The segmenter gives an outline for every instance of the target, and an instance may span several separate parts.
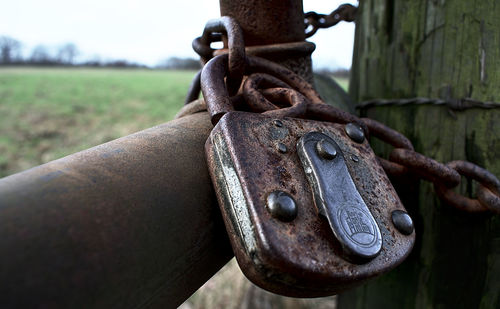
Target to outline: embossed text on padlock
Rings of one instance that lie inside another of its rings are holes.
[[[382,240],[379,228],[371,213],[357,189],[348,170],[342,150],[332,138],[320,132],[309,132],[300,138],[297,144],[297,152],[306,173],[307,178],[312,188],[314,199],[320,213],[327,218],[333,233],[342,246],[347,258],[357,261],[365,261],[378,255],[382,246]]]

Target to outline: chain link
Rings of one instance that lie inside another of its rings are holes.
[[[230,94],[235,94],[242,80],[245,67],[245,47],[242,30],[236,20],[228,16],[224,16],[220,18],[211,20],[206,23],[202,36],[197,38],[193,42],[193,48],[201,57],[204,62],[206,62],[212,58],[215,50],[210,47],[210,44],[214,42],[221,41],[226,37],[229,51],[229,55],[228,66],[229,70],[228,79],[228,86]]]
[[[448,187],[439,182],[434,182],[435,190],[439,197],[443,200],[449,203],[460,209],[466,210],[470,212],[483,212],[489,210],[500,214],[500,205],[499,201],[500,183],[494,175],[487,171],[469,162],[463,161],[453,161],[446,164],[447,167],[468,178],[473,179],[479,182],[477,193],[477,199],[471,199],[460,195],[453,191],[453,186]]]
[[[362,118],[363,121],[380,126],[379,130],[375,130],[369,131],[372,135],[395,147],[390,154],[388,161],[379,157],[379,161],[387,174],[396,177],[408,176],[410,174],[416,175],[421,178],[432,182],[438,196],[445,202],[459,209],[470,212],[482,212],[489,211],[500,214],[500,181],[490,172],[470,162],[460,160],[454,161],[444,164],[423,155],[413,150],[413,146],[410,147],[398,148],[399,138],[395,138],[394,134],[394,130],[383,125],[374,120],[366,118]],[[473,199],[463,196],[453,191],[461,182],[461,176],[478,181],[477,198]],[[368,126],[373,129],[373,124]]]
[[[342,4],[328,15],[323,14],[319,14],[315,12],[308,12],[304,14],[306,34],[306,39],[312,36],[321,28],[328,28],[336,25],[341,21],[351,22],[355,20],[357,12],[357,7],[350,4]]]
[[[215,36],[212,31],[226,31],[229,43],[229,53],[217,56],[208,61],[201,73],[201,87],[213,125],[226,113],[235,109],[270,114],[276,117],[292,117],[312,119],[337,123],[356,123],[362,127],[367,137],[372,136],[394,147],[388,159],[378,158],[381,165],[388,175],[395,177],[412,175],[433,182],[436,192],[441,199],[457,208],[470,212],[483,212],[488,211],[500,213],[500,181],[490,172],[472,163],[464,161],[454,161],[444,164],[416,152],[410,140],[400,133],[375,120],[367,118],[360,118],[325,103],[313,87],[294,72],[274,62],[261,58],[244,54],[243,37],[232,32],[241,31],[234,20],[228,19],[224,22],[216,21],[205,28],[204,35],[208,41]],[[477,198],[473,199],[461,195],[452,190],[460,184],[462,176],[475,180],[479,183],[477,187]],[[231,59],[239,59],[236,66],[231,66]],[[199,42],[205,40],[198,37]],[[233,89],[240,89],[236,93]]]

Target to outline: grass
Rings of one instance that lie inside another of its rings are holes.
[[[190,81],[196,72],[182,71],[163,71],[95,69],[0,68],[0,177],[8,175],[114,139],[170,120],[182,106]],[[234,260],[183,304],[182,308],[234,308],[259,306],[286,308],[335,308],[335,301],[331,298],[304,300],[278,297],[253,286],[243,275]]]
[[[347,93],[348,89],[349,83],[349,78],[343,77],[338,77],[332,76],[332,77]]]
[[[0,73],[0,177],[5,176],[105,142],[170,120],[181,107],[190,82],[195,73],[190,71],[163,71],[104,69],[1,68]]]
[[[129,69],[34,68],[5,68],[0,68],[0,178],[67,155],[170,120],[181,107],[191,80],[196,72],[190,71],[160,71]],[[348,80],[340,78],[336,81],[346,90]]]

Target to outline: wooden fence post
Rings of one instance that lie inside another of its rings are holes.
[[[448,100],[470,98],[482,101],[500,101],[500,7],[497,1],[391,0],[386,1],[363,0],[358,15],[350,94],[359,102],[376,98],[405,98],[416,97],[439,98]],[[462,212],[438,200],[430,183],[422,181],[418,183],[396,183],[403,201],[416,222],[417,243],[409,259],[394,271],[361,288],[340,296],[339,308],[498,308],[500,304],[500,216],[487,214],[475,215]],[[470,161],[486,168],[500,177],[500,108],[487,109],[473,108],[459,111],[443,106],[429,105],[409,106],[376,106],[361,111],[364,115],[381,121],[410,137],[417,151],[442,162],[461,159]],[[467,195],[474,195],[475,185],[463,180],[458,192]],[[373,143],[376,153],[387,155],[391,146]]]

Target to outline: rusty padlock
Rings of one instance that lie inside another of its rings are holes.
[[[224,88],[224,70],[213,70],[215,61],[224,64],[222,59],[213,59],[214,63],[208,63],[202,75],[202,88],[209,110],[217,123],[206,142],[206,156],[211,176],[235,256],[244,274],[253,282],[266,290],[287,296],[302,297],[316,297],[336,294],[392,269],[405,259],[413,247],[415,236],[411,220],[363,134],[363,129],[355,123],[343,124],[276,116],[283,110],[276,110],[269,115],[237,111],[221,112],[220,101],[228,102],[229,98]],[[303,86],[297,86],[297,76],[291,76],[291,72],[270,70],[269,63],[263,68],[250,61],[248,65],[254,70],[263,70],[285,81],[292,88],[306,90]],[[281,88],[282,94],[291,92]],[[251,84],[250,77],[244,84]]]

